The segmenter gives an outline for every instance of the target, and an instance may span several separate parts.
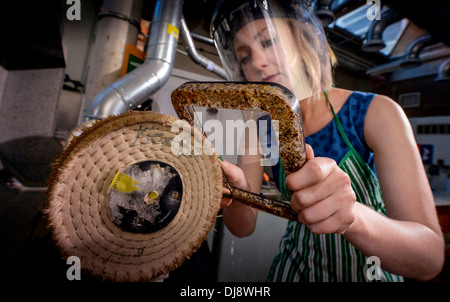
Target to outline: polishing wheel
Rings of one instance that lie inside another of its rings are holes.
[[[222,185],[222,172],[219,159],[212,149],[211,143],[193,127],[186,122],[169,116],[152,112],[129,112],[98,121],[72,140],[55,164],[48,182],[46,213],[53,238],[64,257],[77,256],[80,260],[81,270],[93,277],[108,281],[150,281],[166,274],[181,265],[203,242],[212,226],[220,205]],[[175,122],[186,123],[191,132],[191,145],[200,144],[204,147],[201,154],[186,154],[173,152],[173,140],[179,133],[170,131]]]

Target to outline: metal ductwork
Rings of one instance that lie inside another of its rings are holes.
[[[109,115],[122,113],[134,108],[146,100],[166,83],[171,73],[174,64],[179,33],[180,23],[183,5],[183,0],[157,0],[155,7],[154,14],[149,32],[149,40],[146,57],[144,63],[140,66],[102,90],[95,98],[88,109],[86,116],[87,119],[99,119],[108,117]]]
[[[191,35],[193,39],[197,40],[210,45],[215,46],[214,41],[213,39],[203,36],[199,34],[197,34],[193,32],[191,32],[190,35]]]
[[[380,20],[373,20],[371,24],[367,33],[367,36],[362,45],[361,49],[366,52],[376,52],[382,49],[386,46],[382,38],[382,34],[385,29],[390,25],[402,19],[402,17],[395,10],[389,9],[381,15]]]
[[[438,74],[436,78],[433,80],[436,82],[446,81],[450,81],[450,58],[441,63],[438,70]]]
[[[422,62],[419,58],[420,52],[427,46],[434,44],[435,42],[431,35],[430,34],[426,34],[414,40],[408,47],[406,51],[404,60],[402,61],[400,66],[403,67],[411,68],[419,66],[423,63]]]
[[[183,16],[181,19],[181,33],[185,47],[187,53],[192,60],[204,68],[214,73],[224,79],[227,79],[227,75],[224,69],[218,66],[213,62],[205,57],[201,56],[197,51],[194,44],[193,39],[187,25],[187,24]]]
[[[331,11],[331,7],[333,0],[322,0],[318,1],[317,15],[321,22],[323,27],[326,28],[330,24],[334,22],[335,20],[335,16],[332,10]]]
[[[412,73],[406,69],[400,66],[403,61],[403,57],[396,60],[388,62],[388,63],[376,66],[367,70],[366,74],[373,76],[382,74],[387,73],[393,73],[402,69],[403,69],[408,76],[405,78],[410,78],[414,77],[431,75],[432,73],[420,73],[416,70]],[[450,57],[450,48],[446,47],[432,47],[429,51],[422,53],[420,56],[421,61],[424,63],[441,60],[445,60]],[[435,71],[429,71],[435,73]]]

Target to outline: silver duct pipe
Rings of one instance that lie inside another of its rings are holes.
[[[196,49],[191,35],[184,17],[181,17],[181,33],[186,50],[190,58],[196,63],[208,70],[214,73],[224,79],[227,79],[227,75],[224,69],[216,65],[215,63],[199,54]]]
[[[431,35],[430,34],[426,34],[422,36],[421,36],[413,41],[408,47],[405,53],[405,57],[403,61],[401,63],[401,67],[413,68],[419,66],[423,63],[422,62],[419,58],[420,53],[425,47],[435,43],[435,42]]]
[[[367,33],[367,36],[363,43],[361,49],[366,52],[376,52],[382,49],[386,46],[382,38],[382,34],[386,27],[402,19],[402,17],[395,10],[389,9],[381,15],[380,20],[374,20],[371,24]]]
[[[433,80],[436,82],[446,81],[450,81],[450,58],[441,63],[438,70],[438,74],[436,78]]]
[[[214,46],[214,40],[212,39],[193,32],[190,33],[190,34],[194,39],[207,44]]]
[[[122,113],[134,108],[146,100],[151,95],[161,88],[167,81],[171,73],[175,59],[178,38],[183,5],[183,0],[157,0],[155,7],[154,14],[149,32],[149,41],[146,58],[143,64],[128,74],[119,79],[101,91],[95,98],[88,109],[86,116],[87,119],[99,119],[108,117],[109,115]]]

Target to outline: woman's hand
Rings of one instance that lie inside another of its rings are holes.
[[[221,163],[223,171],[227,177],[228,181],[234,186],[243,190],[250,191],[250,185],[245,176],[243,170],[227,161],[222,161]],[[230,206],[232,202],[232,199],[226,196],[230,194],[230,190],[224,187],[223,186],[222,191],[223,196],[221,203],[221,208],[225,208]]]
[[[349,176],[339,168],[335,161],[329,158],[321,157],[315,158],[313,149],[307,144],[307,162],[300,170],[290,174],[286,179],[287,186],[294,192],[291,199],[291,206],[298,214],[298,220],[302,223],[309,226],[312,232],[318,234],[336,233],[343,234],[350,228],[355,219],[355,212],[354,207],[356,199],[356,195],[351,187],[351,182]]]
[[[248,236],[253,233],[256,225],[257,210],[238,202],[235,202],[230,198],[225,195],[230,193],[229,189],[223,187],[222,192],[225,196],[222,197],[220,206],[223,208],[223,215],[225,224],[231,233],[238,237],[243,237]],[[226,161],[221,161],[222,168],[229,182],[236,187],[247,191],[251,191],[251,187],[242,169]]]

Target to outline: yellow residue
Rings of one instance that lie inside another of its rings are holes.
[[[124,174],[123,174],[119,171],[118,171],[113,180],[110,186],[112,188],[118,191],[126,193],[131,193],[132,191],[136,191],[140,190],[140,188],[136,186],[139,182],[140,181],[135,181],[131,176]]]

